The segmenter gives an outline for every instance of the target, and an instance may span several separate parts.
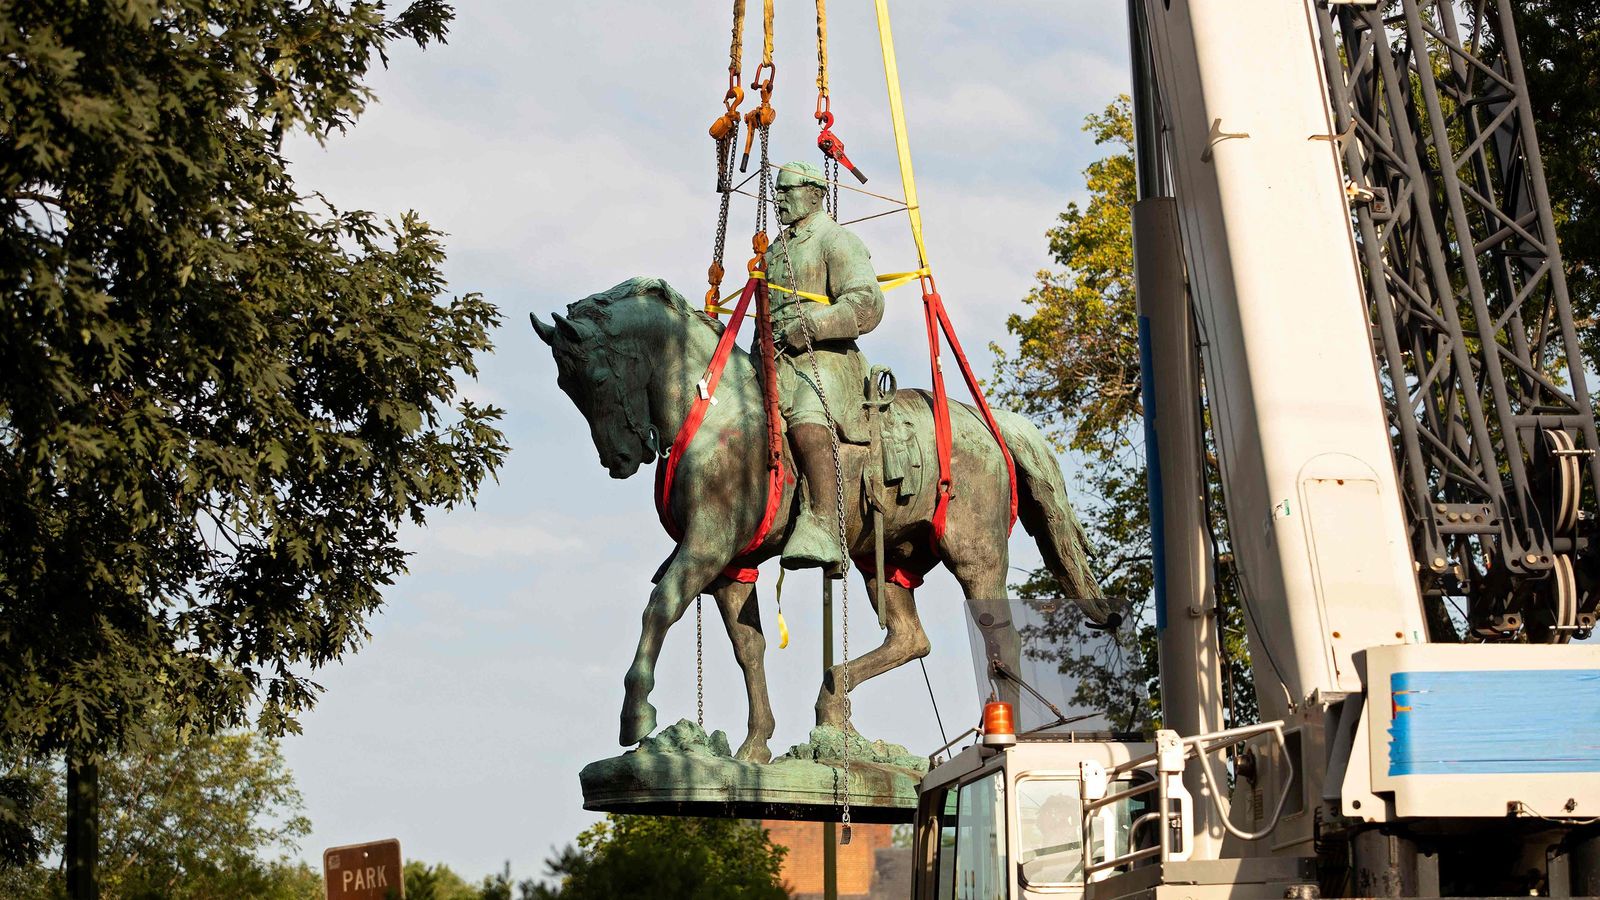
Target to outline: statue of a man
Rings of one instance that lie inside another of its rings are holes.
[[[833,567],[844,564],[840,535],[837,478],[833,447],[835,425],[845,429],[860,416],[867,366],[854,340],[879,325],[885,305],[867,249],[859,238],[833,221],[824,209],[826,182],[816,166],[802,161],[784,164],[776,182],[777,217],[784,230],[772,244],[766,260],[776,343],[780,351],[778,369],[784,416],[797,465],[808,487],[802,513],[781,554],[784,568]],[[829,298],[825,304],[793,291]]]

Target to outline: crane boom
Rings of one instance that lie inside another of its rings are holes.
[[[1164,724],[1151,741],[1062,734],[984,740],[928,774],[918,815],[918,900],[949,896],[948,887],[1017,899],[1079,892],[1090,900],[1234,897],[1600,895],[1600,646],[1587,644],[1600,604],[1600,439],[1554,227],[1510,0],[1130,0],[1139,199],[1133,216]],[[1209,530],[1202,432],[1216,451],[1233,572],[1244,611],[1261,724],[1223,728],[1212,571],[1220,566]],[[1063,837],[1049,811],[1071,798],[1078,831]]]

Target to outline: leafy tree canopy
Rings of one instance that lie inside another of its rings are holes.
[[[403,520],[421,524],[428,509],[469,501],[507,451],[493,410],[457,396],[457,377],[475,375],[474,354],[488,351],[498,311],[475,294],[445,299],[440,235],[412,213],[387,221],[366,212],[342,212],[296,189],[279,145],[292,129],[321,139],[352,124],[372,96],[363,79],[394,41],[442,41],[453,12],[442,0],[418,0],[397,14],[369,0],[130,0],[122,3],[10,3],[0,10],[0,435],[0,741],[37,750],[115,748],[145,711],[162,704],[184,725],[213,729],[241,724],[255,702],[264,732],[291,730],[318,690],[305,673],[362,643],[365,622],[405,563],[395,535]]]
[[[1088,202],[1070,204],[1046,235],[1057,269],[1041,271],[1026,300],[1027,313],[1010,315],[1006,326],[1020,343],[1014,356],[996,346],[996,393],[1002,402],[1029,416],[1082,466],[1084,490],[1073,498],[1097,558],[1096,570],[1106,594],[1130,602],[1129,624],[1111,636],[1089,638],[1074,604],[1058,602],[1045,630],[1059,648],[1061,669],[1077,681],[1074,703],[1104,711],[1114,728],[1144,731],[1159,722],[1156,634],[1149,604],[1153,589],[1132,249],[1132,208],[1136,198],[1131,103],[1125,95],[1086,119],[1085,130],[1112,152],[1085,169]],[[1233,723],[1253,721],[1256,714],[1239,605],[1229,583],[1221,589],[1224,614],[1225,687]],[[1060,592],[1049,572],[1038,570],[1016,589],[1021,600],[1049,600]],[[1227,549],[1219,492],[1213,483],[1213,529]]]
[[[771,843],[765,830],[755,823],[726,819],[610,815],[578,836],[577,849],[569,847],[547,862],[548,873],[559,880],[554,886],[523,886],[525,900],[608,900],[619,897],[652,897],[666,900],[781,900],[789,895],[778,874],[786,850]]]
[[[104,900],[122,900],[248,897],[260,900],[310,900],[323,896],[321,875],[290,857],[310,828],[298,790],[274,740],[251,732],[182,736],[176,726],[164,720],[154,727],[137,729],[129,750],[104,756],[99,763],[101,796],[100,891]],[[27,820],[49,857],[59,858],[62,845],[65,797],[57,765],[9,759],[11,775],[0,781],[3,785],[26,785],[32,803],[12,811]],[[64,896],[61,871],[24,860],[0,861],[0,895],[27,900]]]
[[[501,872],[486,877],[476,886],[469,883],[445,864],[429,865],[413,860],[405,864],[404,871],[405,897],[409,900],[512,900],[513,883],[510,874],[509,861]],[[537,889],[534,881],[530,879],[518,884],[518,900],[529,900],[534,897]]]
[[[1600,229],[1593,224],[1600,218],[1600,6],[1589,0],[1526,0],[1512,6],[1552,202],[1556,209],[1558,232],[1575,313],[1580,320],[1579,337],[1590,360],[1600,359],[1600,329],[1594,328],[1600,309]]]

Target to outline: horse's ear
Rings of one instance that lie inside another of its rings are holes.
[[[529,316],[532,326],[541,340],[548,345],[553,345],[556,334],[556,330],[554,326],[545,323],[538,319],[535,313],[530,312]]]
[[[572,342],[581,342],[584,338],[577,325],[559,314],[553,314],[552,318],[555,328],[563,337]]]

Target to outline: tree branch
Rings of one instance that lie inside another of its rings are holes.
[[[64,211],[65,206],[62,200],[58,197],[33,191],[15,191],[10,195],[10,199],[27,200],[52,205]]]

